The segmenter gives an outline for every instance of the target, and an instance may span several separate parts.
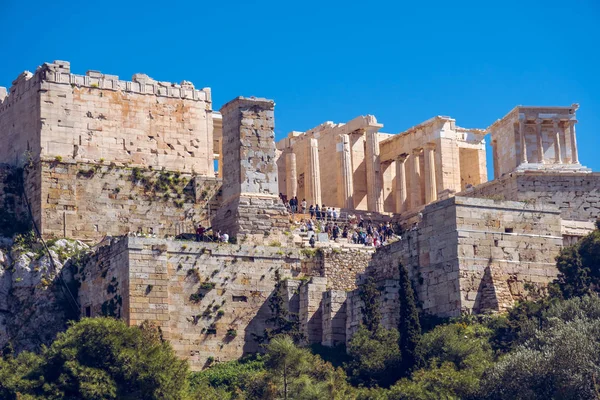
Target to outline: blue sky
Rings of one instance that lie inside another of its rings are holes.
[[[212,87],[215,110],[237,95],[267,97],[276,100],[276,135],[279,140],[292,130],[306,130],[324,121],[344,122],[359,115],[373,114],[385,125],[384,132],[398,133],[435,115],[452,115],[460,126],[485,128],[517,105],[567,105],[580,102],[578,135],[581,163],[600,172],[598,129],[600,125],[600,2],[596,0],[546,1],[368,1],[208,1],[76,1],[0,0],[0,18],[3,34],[0,43],[0,86],[8,86],[22,70],[34,70],[38,64],[56,59],[71,61],[72,72],[84,74],[89,68],[128,79],[138,71],[159,80],[172,81],[190,80],[198,87]]]

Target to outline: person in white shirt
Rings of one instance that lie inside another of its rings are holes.
[[[305,199],[303,199],[301,203],[302,211],[303,214],[307,213],[306,212],[307,207],[307,203]]]
[[[229,239],[229,235],[227,233],[223,233],[221,236],[221,241],[225,243],[228,243]]]

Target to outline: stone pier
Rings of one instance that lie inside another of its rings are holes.
[[[278,195],[276,152],[274,137],[274,101],[265,99],[239,97],[224,105],[221,110],[223,118],[223,165],[223,202],[213,221],[213,229],[223,231],[234,237],[257,235],[257,240],[264,240],[264,236],[280,233],[287,229],[287,212]]]

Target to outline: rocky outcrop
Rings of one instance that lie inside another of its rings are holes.
[[[78,317],[79,311],[76,301],[78,284],[74,278],[79,261],[89,250],[88,246],[81,242],[64,239],[47,241],[50,257],[42,244],[24,240],[18,240],[10,246],[5,240],[0,248],[0,347],[10,344],[16,352],[35,349],[44,344],[49,344],[55,337],[57,333],[65,329],[68,321]]]

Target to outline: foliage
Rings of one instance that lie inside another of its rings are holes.
[[[400,346],[402,357],[402,365],[401,372],[407,372],[420,363],[420,357],[418,353],[419,342],[421,337],[421,330],[419,318],[419,313],[416,304],[413,288],[406,269],[402,264],[399,264],[399,322]]]
[[[146,323],[139,327],[127,327],[123,322],[112,319],[97,318],[83,320],[74,324],[65,332],[60,334],[51,346],[43,350],[40,356],[24,352],[15,359],[4,359],[0,367],[2,398],[15,399],[22,395],[35,399],[183,399],[186,389],[187,363],[176,358],[169,344],[163,341],[158,330]]]
[[[305,337],[300,330],[300,326],[298,317],[295,313],[291,313],[285,306],[284,298],[282,293],[283,284],[279,270],[276,270],[274,276],[275,281],[274,290],[268,301],[271,313],[271,317],[266,320],[266,324],[271,327],[266,327],[262,336],[253,335],[255,340],[261,343],[266,343],[276,336],[284,334],[289,336],[297,343],[301,342]]]
[[[600,300],[596,296],[573,299],[550,308],[548,312],[545,328],[537,330],[532,338],[506,355],[485,374],[481,391],[483,397],[489,399],[547,399],[551,398],[570,399],[578,399],[597,398],[600,393],[600,319]]]
[[[399,345],[399,335],[397,330],[387,330],[380,327],[374,332],[369,331],[366,326],[361,325],[348,344],[348,352],[352,360],[347,364],[347,369],[353,383],[371,386],[388,386],[394,383],[397,377],[392,371],[398,369],[401,361],[401,355]]]
[[[380,309],[381,309],[379,297],[380,297],[380,292],[376,285],[373,277],[369,276],[364,284],[360,287],[360,298],[363,304],[362,311],[363,320],[362,321],[367,330],[373,333],[376,332],[380,324],[382,318]]]
[[[600,219],[597,223],[597,229],[592,232],[575,245],[562,249],[560,254],[557,258],[557,267],[560,273],[556,281],[561,294],[566,299],[578,296],[582,296],[594,292],[600,292]]]

